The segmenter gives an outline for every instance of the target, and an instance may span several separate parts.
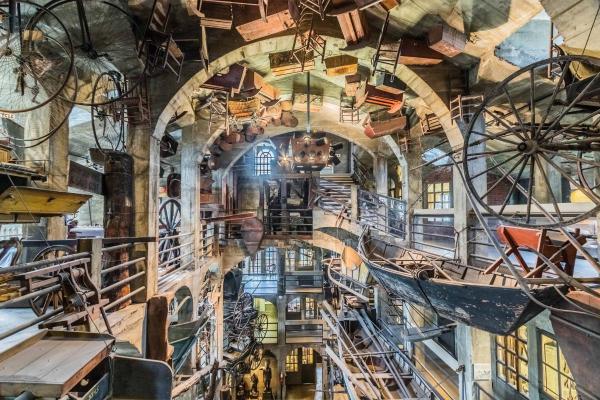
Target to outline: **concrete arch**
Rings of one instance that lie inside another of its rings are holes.
[[[171,116],[178,110],[191,108],[190,101],[196,89],[211,76],[226,67],[235,63],[242,62],[247,58],[259,55],[288,50],[292,48],[293,34],[250,43],[238,48],[211,62],[206,70],[201,70],[184,84],[171,99],[160,114],[153,132],[153,137],[160,138],[166,127]],[[452,147],[462,147],[462,136],[458,127],[452,123],[448,107],[435,92],[430,85],[407,66],[401,65],[396,72],[396,76],[404,82],[416,95],[420,97],[438,118],[447,136]],[[370,47],[357,50],[343,52],[358,57],[363,64],[370,61],[376,50]],[[328,47],[328,53],[338,53],[346,45],[342,39],[326,36]]]

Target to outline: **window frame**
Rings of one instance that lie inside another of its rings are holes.
[[[453,207],[453,201],[452,180],[448,181],[442,182],[425,182],[424,195],[424,208],[429,209],[449,209]],[[437,195],[440,195],[440,200],[437,199]],[[447,185],[447,190],[445,190],[445,185]],[[431,195],[432,201],[429,200]]]
[[[539,347],[538,349],[539,361],[538,365],[539,369],[538,373],[539,377],[539,385],[540,397],[545,400],[569,400],[574,399],[571,397],[563,397],[562,392],[562,378],[566,379],[572,383],[575,390],[575,395],[577,396],[576,384],[569,367],[560,348],[555,335],[549,332],[540,329],[538,332]],[[558,379],[558,397],[555,397],[545,390],[544,373],[544,367],[546,366],[552,369],[557,373]],[[544,335],[556,344],[556,356],[557,368],[545,362],[545,355],[543,347],[543,339]],[[562,358],[569,371],[569,376],[560,369],[561,359]],[[577,400],[579,397],[575,397]]]
[[[285,364],[285,369],[286,373],[292,373],[299,372],[298,359],[298,350],[299,349],[295,348],[291,352],[286,355]]]
[[[511,334],[507,335],[495,335],[494,342],[495,368],[495,378],[499,380],[514,390],[522,396],[529,398],[531,391],[531,383],[529,375],[529,364],[530,356],[529,352],[528,327],[523,325]],[[508,377],[509,371],[515,374],[516,382],[516,386],[511,383]],[[526,358],[520,354],[519,345],[525,346]],[[510,337],[514,339],[514,348],[510,349],[509,342]],[[524,392],[521,385],[523,381],[526,382],[527,392]],[[519,335],[519,330],[525,328],[524,338]],[[510,365],[509,360],[512,355],[515,366]],[[500,372],[503,366],[503,376]],[[497,356],[502,353],[502,358]]]
[[[264,146],[256,148],[254,163],[254,172],[255,176],[259,176],[270,175],[272,172],[272,162],[275,158],[274,150],[272,148]]]

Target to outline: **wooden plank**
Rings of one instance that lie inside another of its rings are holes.
[[[0,214],[29,214],[48,216],[70,214],[75,213],[92,196],[90,195],[73,193],[29,187],[11,187],[0,194]]]
[[[358,71],[358,58],[349,55],[343,54],[344,55],[335,56],[324,59],[327,72],[327,76],[355,75]]]
[[[285,31],[295,27],[295,23],[290,14],[289,10],[284,10],[268,16],[267,16],[266,21],[260,18],[256,20],[252,21],[236,26],[236,29],[245,41],[248,42],[268,37]]]
[[[103,174],[96,170],[82,165],[70,160],[69,169],[68,186],[72,187],[92,193],[103,195]]]
[[[229,30],[233,27],[233,16],[231,8],[229,5],[219,4],[208,4],[202,8],[200,19],[200,27]]]

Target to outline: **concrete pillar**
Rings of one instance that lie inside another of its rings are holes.
[[[200,177],[199,162],[202,148],[201,137],[197,131],[197,124],[182,128],[181,165],[181,232],[185,234],[192,233],[181,240],[186,243],[191,242],[193,247],[193,254],[181,260],[182,265],[189,265],[189,268],[195,268],[195,261],[199,257],[201,248],[202,232],[200,224],[200,188],[199,181]],[[189,253],[192,247],[188,246],[183,248],[182,254]]]
[[[374,172],[376,191],[377,194],[386,195],[388,194],[388,166],[386,157],[378,154],[374,158]]]
[[[459,379],[459,392],[461,400],[474,400],[474,386],[477,381],[487,381],[491,379],[491,341],[489,333],[473,328],[463,324],[459,324],[456,329],[456,345],[457,358],[460,366],[458,371]]]
[[[459,163],[459,167],[453,167],[452,193],[453,198],[454,218],[454,226],[456,233],[456,255],[461,262],[467,264],[469,263],[469,242],[468,227],[473,221],[470,220],[470,213],[472,209],[472,205],[468,198],[467,189],[465,183],[462,178]],[[468,163],[470,176],[474,176],[486,170],[487,166],[485,157],[481,157]],[[483,195],[487,190],[487,174],[483,174],[471,181],[478,194]],[[473,127],[472,141],[476,141],[480,139],[480,135],[474,133],[479,132],[485,133],[485,122],[483,118],[479,118],[475,123]],[[482,144],[472,151],[475,152],[485,151],[484,144]]]
[[[544,159],[539,159],[540,163],[536,163],[534,171],[534,176],[533,197],[539,202],[545,204],[551,204],[553,200],[553,194],[557,203],[563,202],[562,181],[562,175]],[[538,207],[532,204],[532,211],[535,212],[539,211]],[[561,167],[561,160],[554,160],[554,163]],[[550,188],[546,182],[546,179],[550,182]],[[541,171],[540,164],[541,164],[544,171]]]
[[[153,136],[150,126],[143,125],[139,126],[129,126],[127,148],[134,161],[134,208],[135,212],[134,221],[134,235],[141,237],[147,236],[158,237],[159,171],[160,166],[159,147],[159,140]],[[157,270],[158,261],[157,246],[156,242],[150,242],[145,246],[137,245],[135,251],[145,252],[147,265],[146,274],[146,297],[149,298],[157,292],[158,275]]]
[[[422,155],[422,147],[410,147],[406,155],[406,163],[407,169],[405,172],[405,183],[406,181],[405,191],[403,195],[407,202],[407,209],[406,222],[408,235],[406,236],[409,243],[415,238],[415,234],[422,230],[422,227],[413,225],[414,219],[414,209],[421,209],[423,204],[423,184],[422,169],[417,167],[423,163],[421,153]]]
[[[48,189],[63,191],[67,191],[68,185],[69,151],[69,124],[67,120],[48,140],[34,147],[25,150],[24,156],[25,160],[32,161],[27,163],[28,166],[44,168],[47,173],[47,180],[43,186]],[[54,126],[50,120],[58,121],[63,120],[70,111],[71,106],[66,106],[65,102],[58,101],[31,112],[25,123],[24,139],[35,139],[48,133]],[[67,233],[67,228],[63,217],[47,218],[46,227],[46,240],[59,240],[66,239]],[[29,146],[33,142],[27,142]]]

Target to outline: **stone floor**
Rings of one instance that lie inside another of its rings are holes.
[[[307,384],[303,385],[291,385],[287,386],[287,393],[286,400],[311,400],[315,399],[315,394],[316,392],[314,384]]]

